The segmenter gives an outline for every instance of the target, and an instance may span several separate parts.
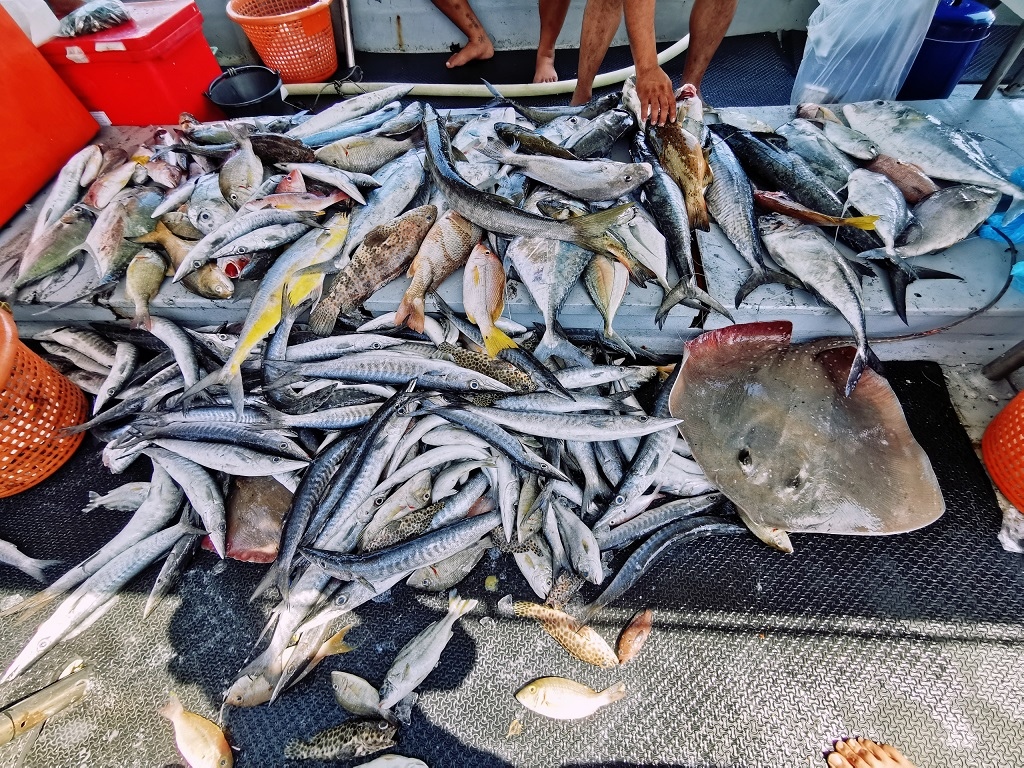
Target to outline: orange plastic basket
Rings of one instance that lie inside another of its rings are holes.
[[[317,82],[324,80],[334,73],[338,65],[330,8],[330,0],[321,0],[312,3],[308,0],[229,0],[226,14],[241,27],[266,66],[279,71],[284,83]]]
[[[14,320],[7,311],[0,310],[0,497],[11,496],[37,484],[49,476],[68,460],[82,441],[84,434],[64,435],[62,428],[83,423],[87,412],[85,397],[79,388],[19,341]]]
[[[1024,391],[1016,395],[1000,412],[987,427],[982,440],[982,454],[987,470],[998,488],[1009,501],[1019,510],[1024,511]]]

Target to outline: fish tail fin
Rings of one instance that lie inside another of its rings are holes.
[[[403,297],[396,312],[395,323],[396,326],[405,325],[411,329],[423,334],[425,322],[425,305],[423,296],[410,296],[407,292]]]
[[[777,270],[766,268],[754,272],[746,279],[737,292],[735,299],[735,309],[739,307],[749,294],[762,285],[773,283],[778,283],[791,288],[804,288],[803,283],[797,278]]]
[[[495,326],[492,325],[483,336],[485,347],[488,354],[491,358],[496,358],[499,352],[505,349],[511,349],[519,347],[507,334]]]
[[[626,687],[624,681],[620,681],[601,691],[600,696],[605,702],[610,703],[617,701],[623,698],[627,695]]]
[[[82,513],[85,513],[93,511],[101,506],[99,500],[102,495],[94,491],[89,491],[88,493],[89,503],[82,509]]]
[[[460,598],[454,589],[449,596],[448,613],[457,618],[462,616],[468,613],[476,607],[478,600],[466,598]]]
[[[847,397],[851,396],[866,367],[870,367],[878,373],[882,373],[882,364],[873,351],[865,343],[862,348],[858,348],[852,364],[845,388],[845,394]]]
[[[474,148],[491,159],[507,163],[509,158],[515,154],[513,150],[498,139],[494,137],[487,137]]]
[[[876,215],[849,217],[843,220],[843,225],[852,227],[863,230],[875,230],[877,221],[880,217]]]
[[[339,314],[340,308],[334,305],[334,302],[326,300],[321,300],[311,314],[308,324],[309,330],[316,335],[322,337],[329,336],[333,331]]]
[[[667,293],[656,314],[656,322],[661,329],[671,309],[679,303],[699,310],[706,309],[715,311],[732,321],[734,321],[730,312],[712,296],[690,282],[688,277],[683,277],[671,291]]]
[[[1024,193],[1013,194],[1011,204],[1003,216],[1002,224],[1005,226],[1014,223],[1015,220],[1024,213]]]
[[[508,105],[509,101],[506,97],[502,96],[498,90],[491,84],[487,81],[481,78],[481,80],[487,89],[491,94],[498,105]]]
[[[631,358],[635,360],[636,356],[629,344],[609,325],[607,325],[603,332],[606,339],[620,351],[628,355]]]
[[[148,331],[152,331],[152,322],[148,307],[139,307],[130,324],[130,328],[133,330],[144,327]]]
[[[592,364],[588,357],[570,341],[562,335],[556,323],[552,321],[546,329],[533,354],[538,360],[542,362],[556,356],[568,363],[583,365]]]
[[[174,691],[170,691],[168,701],[157,710],[159,714],[169,720],[173,721],[183,713],[184,709],[178,697]]]
[[[348,631],[353,628],[354,624],[348,624],[324,642],[321,647],[317,655],[321,657],[343,654],[353,651],[357,647],[344,642],[344,638]]]
[[[577,237],[577,243],[596,252],[609,253],[618,259],[617,253],[609,250],[607,230],[611,227],[626,224],[633,219],[636,214],[636,209],[634,203],[627,203],[598,212],[575,217],[565,220],[565,224],[569,226]]]
[[[132,242],[140,244],[162,244],[164,238],[157,228],[152,231],[137,237],[131,238]]]
[[[695,210],[691,212],[691,226],[695,229],[699,229],[706,232],[710,230],[710,219],[706,204],[702,198],[701,203],[694,206]]]

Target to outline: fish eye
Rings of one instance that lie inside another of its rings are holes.
[[[381,496],[374,500],[374,505],[378,507],[379,507],[384,503],[385,499],[383,496]]]
[[[370,349],[378,350],[382,348],[384,346],[379,342],[374,342],[370,345]]]
[[[645,415],[642,415],[637,417],[637,419],[640,423],[644,423],[648,421],[649,417]]]
[[[470,388],[476,390],[480,389],[480,384],[477,380],[473,379],[469,383]]]
[[[876,106],[883,106],[885,103],[885,101],[880,99],[874,102]]]
[[[378,727],[381,731],[386,731],[390,727],[388,723],[387,722],[382,720],[379,724]]]
[[[621,505],[625,503],[626,501],[625,497],[621,494],[620,494],[616,496],[614,501],[616,505]]]
[[[739,451],[737,458],[740,464],[744,466],[750,466],[752,462],[751,454],[747,448],[744,448]]]
[[[529,685],[527,689],[529,693],[535,693],[537,689],[536,685]]]
[[[624,178],[624,180],[628,182],[632,180],[632,175],[630,174],[626,174],[623,178]]]
[[[279,463],[281,460],[281,458],[279,457],[273,457],[272,460],[273,463]]]

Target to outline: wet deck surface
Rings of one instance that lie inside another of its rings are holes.
[[[1024,748],[1019,739],[1024,699],[1017,672],[1024,663],[1024,580],[1019,557],[1001,551],[995,539],[1001,517],[992,491],[948,398],[937,364],[890,364],[889,373],[912,429],[933,462],[948,506],[943,519],[925,530],[891,538],[794,536],[795,555],[780,555],[751,537],[711,540],[677,549],[620,602],[600,615],[594,627],[611,642],[636,609],[651,606],[656,614],[653,637],[636,662],[615,671],[599,670],[572,659],[534,624],[495,616],[496,601],[506,592],[525,599],[530,593],[510,558],[485,559],[459,590],[482,601],[461,623],[438,668],[424,683],[411,726],[400,732],[398,753],[422,758],[431,766],[673,765],[690,768],[824,765],[820,751],[835,737],[855,733],[893,741],[922,767],[1024,765]],[[36,686],[75,655],[90,661],[96,683],[85,704],[53,721],[35,747],[28,766],[162,766],[179,764],[169,726],[155,712],[171,689],[189,708],[216,717],[224,689],[247,658],[272,602],[246,603],[265,566],[221,562],[204,552],[186,574],[181,588],[143,624],[140,612],[157,568],[146,570],[111,613],[81,638],[56,650],[0,695],[6,701]],[[379,685],[398,649],[444,610],[443,598],[415,593],[402,586],[386,601],[357,609],[360,625],[348,635],[358,650],[329,660],[272,707],[224,711],[239,767],[280,766],[285,742],[343,721],[329,689],[329,670],[347,669]],[[86,441],[70,464],[35,490],[0,502],[0,534],[33,555],[78,561],[111,537],[127,516],[100,510],[86,517],[77,512],[91,490],[103,491],[149,473],[143,464],[116,478],[99,464],[96,445]],[[563,675],[599,688],[624,680],[630,696],[584,721],[547,721],[519,707],[512,694],[529,680],[544,675]],[[0,637],[0,657],[12,659],[35,627],[5,622]],[[0,603],[35,590],[31,581],[4,569]],[[486,575],[502,579],[495,594],[482,589]],[[523,734],[507,741],[508,725],[518,717]],[[0,750],[0,764],[10,764],[11,746]]]

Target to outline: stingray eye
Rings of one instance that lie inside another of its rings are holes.
[[[795,490],[799,489],[803,484],[803,479],[798,475],[796,475],[787,482],[787,486]]]
[[[740,464],[745,467],[750,467],[752,464],[752,459],[749,450],[746,448],[742,448],[738,454],[737,459]]]

